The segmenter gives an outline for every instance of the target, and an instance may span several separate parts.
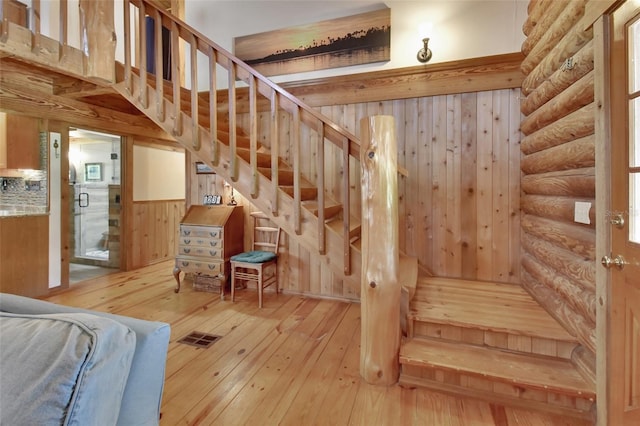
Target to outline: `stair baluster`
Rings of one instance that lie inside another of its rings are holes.
[[[157,43],[157,40],[162,40],[162,19],[159,10],[155,10],[154,17],[154,30],[155,34],[154,37],[156,41],[154,45],[155,58],[155,85],[156,95],[155,99],[156,101],[157,117],[160,122],[164,122],[165,118],[164,109],[164,92],[163,77],[164,71],[162,43]]]
[[[146,27],[146,7],[144,2],[142,2],[139,7],[138,23],[140,31],[139,32],[140,45],[142,47],[139,51],[140,63],[138,64],[140,73],[140,81],[138,97],[142,107],[146,109],[148,107],[147,62],[147,51],[146,46],[148,45]]]
[[[198,84],[197,61],[198,41],[195,35],[191,33],[190,41],[191,65],[191,110],[192,132],[192,142],[193,146],[196,151],[200,151],[199,120],[198,95]]]
[[[179,47],[179,33],[177,23],[172,20],[171,29],[171,43],[172,69],[171,78],[173,82],[174,119],[172,132],[173,136],[178,137],[182,135],[181,97],[181,89],[180,74],[181,76],[180,62],[177,58],[180,56]],[[162,41],[160,40],[156,40],[156,44]]]
[[[324,164],[325,160],[324,157],[325,147],[324,124],[321,120],[318,120],[317,127],[318,138],[317,159],[317,172],[316,185],[318,189],[317,203],[318,229],[318,249],[319,253],[324,255],[326,251],[325,220],[325,185],[324,181],[325,177],[324,171],[325,167]]]
[[[279,119],[278,115],[279,105],[279,100],[278,93],[273,89],[270,94],[270,124],[271,146],[271,180],[273,189],[271,207],[271,211],[274,216],[278,216],[279,212],[279,197],[278,193],[279,183]]]
[[[250,88],[249,97],[249,118],[250,122],[249,126],[250,144],[251,182],[251,190],[250,194],[253,199],[257,198],[259,194],[258,184],[258,176],[257,153],[258,148],[257,143],[257,115],[258,117],[257,108],[257,86],[255,76],[249,74],[249,90]]]

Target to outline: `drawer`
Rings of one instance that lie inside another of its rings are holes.
[[[223,247],[223,240],[215,238],[197,237],[190,237],[192,236],[185,237],[181,236],[178,243],[180,248],[187,247],[215,248],[221,250]]]
[[[219,227],[204,226],[190,225],[180,225],[180,236],[189,237],[200,237],[222,239],[223,233],[223,228]]]
[[[211,275],[224,274],[224,262],[208,262],[178,257],[176,260],[176,266],[182,271],[186,273],[191,272],[199,272],[204,274]]]
[[[223,252],[221,249],[210,247],[205,247],[184,245],[180,245],[178,250],[180,255],[183,255],[195,257],[206,257],[210,258],[223,260]]]

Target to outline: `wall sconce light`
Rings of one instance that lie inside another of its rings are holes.
[[[417,60],[422,63],[427,63],[432,57],[432,52],[429,48],[428,45],[430,39],[427,37],[422,40],[424,44],[423,48],[418,51],[417,56]]]

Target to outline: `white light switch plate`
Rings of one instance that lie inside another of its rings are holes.
[[[574,221],[578,223],[590,224],[589,212],[591,208],[591,202],[575,202]]]

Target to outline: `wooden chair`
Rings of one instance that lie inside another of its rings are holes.
[[[278,292],[277,269],[277,256],[280,234],[280,227],[273,227],[268,217],[263,212],[254,212],[250,214],[254,219],[253,242],[253,250],[230,257],[231,271],[231,301],[234,302],[237,281],[255,282],[258,291],[259,307],[263,308],[263,289],[275,283],[276,295]]]

